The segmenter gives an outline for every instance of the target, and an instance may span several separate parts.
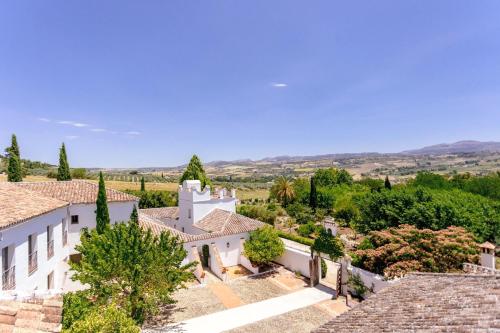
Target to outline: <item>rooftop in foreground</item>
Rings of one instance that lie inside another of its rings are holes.
[[[335,318],[312,332],[317,333],[372,332],[495,332],[500,330],[500,277],[491,275],[413,273],[402,279],[396,284],[385,289],[369,298],[353,309]]]

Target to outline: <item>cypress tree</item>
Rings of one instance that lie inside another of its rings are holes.
[[[389,179],[387,175],[386,176],[385,180],[384,185],[386,189],[391,190],[392,188],[392,186]]]
[[[65,145],[63,142],[62,145],[60,149],[59,160],[59,164],[57,178],[58,181],[62,181],[71,180],[71,177],[69,165],[67,160],[67,156],[66,152]]]
[[[143,176],[141,179],[141,187],[140,189],[143,193],[145,190],[145,180]]]
[[[137,210],[136,205],[134,205],[133,210],[130,217],[130,221],[135,223],[139,223],[138,211]]]
[[[193,155],[186,169],[180,179],[180,184],[185,180],[200,180],[202,188],[206,186],[212,184],[208,178],[205,173],[205,171],[201,162],[197,155]]]
[[[10,182],[22,182],[22,166],[19,147],[17,141],[16,135],[12,133],[11,146],[6,149],[6,151],[8,154],[8,168],[7,166],[8,180]]]
[[[315,210],[317,207],[317,194],[315,181],[314,177],[311,177],[310,180],[310,190],[309,205],[315,212]]]
[[[99,174],[99,185],[96,204],[97,207],[96,212],[96,229],[98,233],[102,234],[110,222],[109,213],[107,203],[107,198],[104,180],[103,176],[101,171]]]

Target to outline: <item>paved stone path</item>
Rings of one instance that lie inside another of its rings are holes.
[[[242,301],[233,291],[228,285],[221,282],[222,283],[210,284],[209,283],[208,287],[215,295],[221,302],[226,308],[232,308],[237,307],[243,305]]]
[[[262,320],[268,318],[325,301],[332,298],[334,291],[320,286],[313,288],[306,288],[296,292],[262,301],[245,305],[214,313],[190,319],[180,323],[168,326],[162,329],[154,330],[147,330],[151,332],[205,333],[217,333],[225,331]]]

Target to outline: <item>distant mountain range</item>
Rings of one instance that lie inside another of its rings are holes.
[[[257,163],[278,163],[312,161],[324,160],[345,159],[363,157],[374,157],[384,155],[438,155],[464,153],[495,152],[500,152],[500,142],[485,142],[469,140],[465,140],[452,143],[445,143],[428,146],[418,149],[404,151],[397,153],[381,153],[375,152],[353,153],[347,153],[329,154],[305,156],[292,156],[284,155],[282,156],[268,157],[258,160],[244,159],[229,161],[211,161],[205,165],[216,167],[230,164],[245,165],[251,165]]]
[[[494,141],[486,142],[477,141],[469,140],[464,141],[460,141],[453,143],[446,143],[428,146],[419,149],[404,151],[400,154],[425,155],[447,154],[464,153],[492,152],[500,152],[500,142],[492,142]]]

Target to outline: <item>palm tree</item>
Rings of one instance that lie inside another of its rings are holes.
[[[287,206],[288,203],[292,201],[295,196],[295,193],[292,184],[293,183],[286,178],[287,177],[281,176],[282,177],[278,178],[273,186],[273,191],[278,201],[284,205],[282,206]]]

